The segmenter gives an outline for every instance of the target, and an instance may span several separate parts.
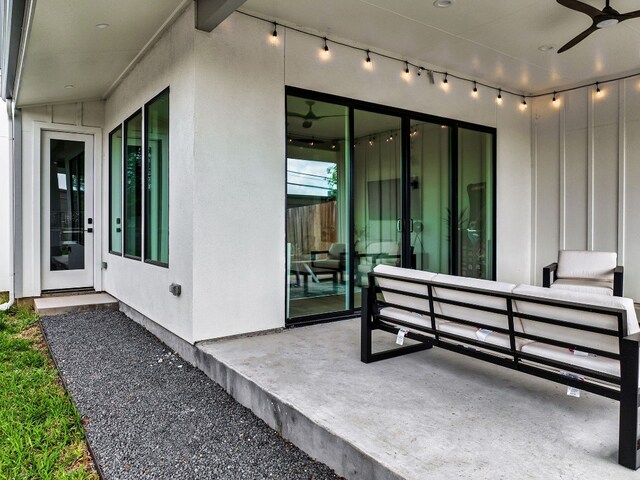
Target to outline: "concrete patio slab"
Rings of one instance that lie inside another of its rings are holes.
[[[312,456],[334,468],[338,473],[352,479],[403,478],[412,480],[462,478],[545,478],[616,479],[637,478],[638,474],[617,465],[618,402],[584,392],[578,398],[567,396],[566,387],[437,348],[367,365],[359,361],[359,320],[353,320],[288,330],[280,333],[200,344],[202,368],[238,400]],[[391,348],[396,337],[377,331],[376,348]]]

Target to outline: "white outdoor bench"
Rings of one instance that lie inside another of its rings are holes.
[[[368,287],[362,289],[361,361],[367,363],[427,349],[436,346],[620,401],[619,446],[618,463],[633,470],[640,467],[638,451],[639,363],[640,331],[632,299],[451,276],[378,264],[369,275]],[[372,331],[377,329],[396,334],[402,329],[406,331],[406,337],[419,343],[380,352],[372,352]]]

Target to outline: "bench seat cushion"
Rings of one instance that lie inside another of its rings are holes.
[[[510,343],[509,336],[501,333],[494,332],[488,333],[485,337],[484,332],[479,332],[478,328],[472,326],[451,322],[445,322],[438,328],[443,332],[453,334],[467,338],[485,342],[494,345],[510,349]],[[516,338],[516,349],[521,350],[524,345],[530,342],[529,340]],[[446,341],[455,342],[452,338]]]
[[[393,319],[399,320],[419,326],[431,328],[431,319],[430,315],[423,315],[416,313],[393,307],[385,307],[380,310],[380,315]],[[442,323],[447,323],[436,318],[436,328],[439,328]]]
[[[591,294],[595,294],[613,296],[613,287],[611,282],[585,279],[557,279],[554,283],[550,285],[550,288],[564,290],[582,292]]]
[[[620,367],[618,361],[607,357],[577,355],[572,351],[568,349],[538,342],[532,342],[522,346],[522,352],[542,357],[548,359],[562,362],[581,367],[616,376],[620,376]]]

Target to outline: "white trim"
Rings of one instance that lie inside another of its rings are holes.
[[[531,171],[532,177],[531,200],[531,256],[530,283],[536,286],[537,274],[537,247],[538,205],[538,159],[537,136],[537,117],[533,111],[536,105],[532,102],[530,117],[531,153]]]
[[[626,103],[626,81],[622,80],[618,82],[619,87],[618,92],[618,165],[618,236],[618,243],[617,248],[618,252],[618,265],[624,265],[626,224],[625,222],[626,208]]]
[[[13,93],[13,100],[16,105],[18,104],[19,95],[21,84],[21,79],[26,51],[32,29],[36,0],[29,0],[26,9],[22,31],[22,37],[20,43],[20,47],[16,69],[16,75],[14,83],[15,87],[15,91]]]
[[[34,174],[32,179],[33,203],[33,227],[34,237],[32,254],[34,259],[33,274],[35,290],[39,296],[41,292],[41,245],[42,241],[41,222],[42,207],[41,190],[41,139],[44,131],[85,134],[94,136],[93,160],[94,172],[93,179],[94,187],[94,233],[93,237],[94,253],[94,271],[93,275],[94,289],[102,292],[102,276],[101,272],[102,250],[102,137],[102,128],[70,125],[44,122],[33,122],[33,138]]]
[[[587,137],[588,141],[587,146],[587,250],[594,250],[594,225],[595,207],[594,203],[595,197],[595,164],[594,121],[595,116],[594,109],[594,95],[590,87],[588,90],[587,113]]]
[[[567,174],[566,151],[566,106],[567,102],[565,97],[559,112],[559,150],[560,196],[559,200],[560,204],[559,241],[560,250],[566,249],[567,211]]]
[[[108,88],[102,96],[102,100],[106,100],[115,89],[134,68],[155,44],[169,27],[174,23],[187,7],[194,3],[193,0],[183,0],[153,35],[150,39],[141,49],[138,53],[111,85]],[[195,17],[194,19],[194,29],[195,27]]]

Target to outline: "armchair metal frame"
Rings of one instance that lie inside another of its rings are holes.
[[[557,271],[558,263],[555,262],[543,267],[543,287],[549,288],[557,279]],[[623,286],[624,266],[618,266],[614,269],[613,292],[613,296],[623,297]]]

